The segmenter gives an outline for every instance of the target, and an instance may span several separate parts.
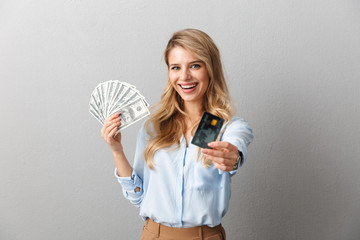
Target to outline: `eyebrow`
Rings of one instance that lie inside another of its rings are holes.
[[[205,63],[203,61],[199,60],[194,60],[196,61],[192,61],[188,64],[201,63]],[[170,66],[179,65],[181,64],[175,63],[172,64],[170,64]]]

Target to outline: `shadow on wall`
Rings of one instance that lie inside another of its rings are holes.
[[[264,159],[260,169],[254,170],[257,177],[256,184],[261,186],[263,192],[254,195],[252,199],[256,199],[251,208],[255,211],[255,225],[262,228],[260,239],[344,239],[344,235],[352,239],[360,239],[359,220],[360,216],[359,195],[360,190],[358,173],[360,165],[352,158],[354,143],[339,142],[339,139],[346,139],[343,129],[334,126],[335,117],[331,118],[327,110],[332,107],[320,103],[315,105],[316,95],[306,96],[301,94],[295,95],[288,95],[279,105],[277,118],[266,127],[270,131],[264,130],[262,138],[255,133],[257,144],[266,146],[259,159]],[[272,138],[275,141],[262,142]]]

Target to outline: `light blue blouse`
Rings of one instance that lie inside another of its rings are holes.
[[[118,181],[122,186],[124,195],[131,203],[140,208],[140,216],[145,220],[149,218],[156,222],[169,226],[182,228],[206,225],[212,227],[221,223],[221,219],[226,213],[228,209],[231,192],[230,184],[231,178],[237,171],[225,172],[218,169],[212,164],[209,168],[205,168],[200,160],[196,159],[199,148],[191,143],[187,148],[185,138],[183,136],[180,141],[180,148],[163,149],[158,151],[154,154],[154,161],[155,165],[154,170],[150,170],[146,165],[143,154],[148,136],[144,128],[140,128],[138,135],[132,177],[119,177],[115,168],[115,175]],[[225,124],[220,134],[220,140],[229,142],[237,147],[242,153],[245,161],[247,157],[248,150],[248,146],[253,139],[252,130],[244,119],[238,118],[233,118],[231,124]],[[138,187],[140,191],[133,191]]]

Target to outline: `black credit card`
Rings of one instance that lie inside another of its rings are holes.
[[[198,126],[192,139],[191,143],[198,146],[202,148],[210,148],[207,143],[209,143],[216,140],[223,124],[225,120],[212,114],[207,112],[204,112],[202,116],[201,120]]]

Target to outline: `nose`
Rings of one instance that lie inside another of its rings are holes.
[[[183,68],[181,72],[180,80],[187,80],[191,79],[191,77],[190,70],[187,68]]]

